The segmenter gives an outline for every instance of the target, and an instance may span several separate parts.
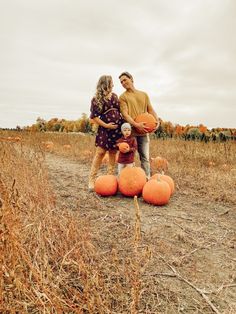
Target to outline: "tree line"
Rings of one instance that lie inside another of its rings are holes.
[[[179,124],[174,124],[169,121],[164,121],[160,118],[160,124],[158,128],[152,136],[160,139],[179,138],[186,140],[195,140],[207,142],[212,141],[218,141],[222,142],[230,140],[236,140],[236,128],[215,128],[209,129],[202,124],[195,126],[187,124],[188,125],[183,126]],[[96,123],[87,116],[84,112],[79,119],[75,120],[70,120],[55,118],[53,118],[47,121],[39,116],[36,121],[33,125],[20,128],[18,125],[16,128],[17,131],[24,130],[34,132],[78,132],[94,134],[96,131],[97,127]]]

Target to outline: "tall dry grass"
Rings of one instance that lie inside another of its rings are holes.
[[[103,252],[98,248],[90,231],[89,222],[76,211],[60,210],[55,206],[55,196],[49,182],[47,170],[45,166],[45,151],[82,162],[90,166],[94,150],[94,137],[73,134],[45,133],[22,133],[20,142],[14,143],[0,142],[0,191],[1,249],[0,259],[2,272],[0,292],[0,312],[5,313],[130,313],[141,313],[146,304],[140,304],[142,294],[142,301],[148,298],[147,289],[141,279],[151,255],[149,247],[141,245],[140,214],[137,203],[132,206],[134,210],[133,234],[120,251],[115,245],[108,251]],[[170,162],[169,173],[177,183],[177,193],[184,194],[188,197],[203,198],[209,201],[224,202],[231,205],[236,203],[235,194],[235,184],[236,152],[235,143],[230,142],[224,143],[209,144],[176,140],[164,141],[151,139],[151,156],[163,156]],[[53,142],[53,146],[46,148],[44,143],[48,141]],[[0,136],[12,136],[12,132],[4,133]],[[159,300],[149,300],[149,304],[159,302]],[[64,145],[71,145],[67,149]]]
[[[28,143],[32,140],[32,145],[18,145],[0,144],[0,154],[1,168],[0,177],[1,257],[1,266],[2,272],[0,313],[101,313],[126,312],[137,313],[140,289],[138,274],[139,267],[147,257],[146,252],[140,253],[134,244],[136,240],[131,239],[126,244],[124,249],[126,252],[124,258],[114,247],[111,252],[102,252],[98,250],[91,239],[89,228],[89,222],[81,218],[78,212],[74,212],[58,210],[55,206],[55,197],[49,183],[47,171],[44,167],[44,153],[36,147],[41,146],[35,140],[25,137],[24,142]],[[134,228],[134,235],[137,228],[137,224]],[[136,259],[132,261],[135,253]]]
[[[236,204],[236,143],[231,141],[223,143],[212,143],[192,142],[180,140],[158,141],[152,140],[151,151],[151,156],[160,155],[166,158],[170,162],[169,173],[175,180],[178,186],[179,192],[201,198],[205,198],[211,201],[225,202],[231,204]]]

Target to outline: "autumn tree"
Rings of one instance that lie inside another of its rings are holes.
[[[181,136],[184,132],[184,127],[178,124],[176,126],[175,124],[174,130],[174,134],[177,136]]]
[[[202,124],[201,123],[198,127],[199,131],[202,133],[206,133],[207,129],[207,127]]]

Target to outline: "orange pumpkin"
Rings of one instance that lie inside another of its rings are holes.
[[[119,151],[123,153],[124,153],[128,150],[126,149],[130,149],[130,147],[128,143],[124,142],[123,142],[121,143],[120,143],[118,147],[119,147]]]
[[[102,196],[111,196],[116,194],[118,188],[118,184],[116,176],[112,175],[100,175],[96,180],[94,185],[94,189],[96,193]]]
[[[155,205],[164,205],[168,203],[171,195],[171,191],[170,187],[168,183],[162,180],[158,179],[153,179],[151,180],[150,180],[144,185],[142,193],[143,199],[148,203]]]
[[[169,164],[167,160],[166,159],[159,156],[158,156],[154,158],[150,158],[150,165],[152,170],[158,171],[162,172],[162,171],[166,172],[168,169]]]
[[[149,179],[152,180],[154,179],[155,180],[159,178],[159,179],[168,183],[170,187],[171,191],[171,195],[174,194],[175,190],[175,185],[174,181],[170,176],[162,174],[155,174]]]
[[[17,142],[21,141],[21,137],[17,137],[19,136],[15,137],[14,136],[14,140]]]
[[[143,187],[146,182],[146,175],[143,169],[139,167],[127,167],[122,169],[119,178],[118,183],[119,189],[122,194],[126,196],[133,196],[141,194],[142,192]]]
[[[63,147],[64,149],[69,150],[71,149],[71,145],[69,144],[64,144]]]
[[[147,133],[148,132],[149,133],[153,132],[156,127],[157,123],[157,122],[153,115],[152,115],[147,112],[145,113],[140,114],[135,118],[135,122],[140,123],[140,122],[144,122],[145,123],[145,127],[149,128],[148,129]],[[139,132],[138,129],[137,131]]]
[[[47,142],[42,142],[43,145],[45,149],[50,151],[53,150],[54,146],[54,143],[51,141],[45,141]]]

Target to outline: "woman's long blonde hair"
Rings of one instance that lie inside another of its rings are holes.
[[[100,77],[96,88],[95,98],[97,105],[100,110],[102,110],[104,100],[106,101],[110,99],[112,92],[113,84],[112,77],[107,75],[104,75]]]

